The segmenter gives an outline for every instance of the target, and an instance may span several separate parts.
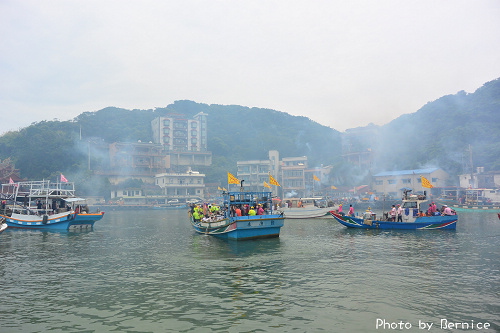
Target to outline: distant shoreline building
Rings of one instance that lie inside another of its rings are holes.
[[[413,193],[426,191],[429,195],[431,193],[431,189],[422,186],[421,176],[425,177],[434,187],[438,188],[445,187],[449,177],[448,173],[439,168],[428,168],[424,169],[403,170],[382,172],[372,175],[372,190],[377,193],[380,194],[390,195],[396,198],[401,198],[405,189],[411,189]]]

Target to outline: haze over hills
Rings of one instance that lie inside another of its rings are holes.
[[[84,112],[72,121],[43,121],[14,132],[9,132],[0,137],[0,156],[2,160],[10,157],[20,171],[22,177],[37,179],[52,177],[60,172],[73,173],[83,172],[88,179],[91,175],[82,171],[88,169],[88,140],[94,145],[103,145],[118,141],[127,142],[152,141],[151,119],[171,113],[180,113],[189,118],[199,112],[208,113],[208,148],[213,154],[213,164],[209,170],[200,170],[207,173],[207,181],[220,181],[227,171],[236,171],[236,161],[265,159],[269,150],[274,149],[279,151],[281,157],[308,156],[309,166],[334,165],[332,180],[335,184],[356,185],[360,182],[365,182],[369,172],[437,166],[454,175],[464,172],[464,157],[470,144],[473,150],[474,166],[484,166],[486,170],[500,170],[500,78],[487,83],[473,93],[458,92],[428,103],[414,113],[403,115],[383,126],[369,126],[368,136],[359,135],[355,145],[350,147],[353,151],[371,150],[374,157],[371,170],[357,168],[343,161],[341,133],[331,128],[319,124],[305,117],[294,116],[274,110],[233,105],[211,105],[187,101],[178,101],[165,107],[147,110],[128,110],[110,107],[94,112]],[[106,155],[94,154],[91,161],[94,168],[105,167]],[[367,128],[357,128],[346,132],[362,131]]]

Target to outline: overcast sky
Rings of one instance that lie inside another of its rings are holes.
[[[365,0],[306,0],[180,0],[176,1],[36,0],[0,0],[0,134],[44,120],[69,120],[86,111],[96,111],[109,106],[131,109],[153,109],[186,99],[201,103],[261,107],[304,116],[340,131],[372,123],[382,125],[406,113],[413,113],[425,104],[447,94],[454,94],[461,90],[471,93],[487,82],[500,77],[500,0]]]

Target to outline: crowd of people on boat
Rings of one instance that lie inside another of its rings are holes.
[[[217,221],[223,219],[227,216],[227,207],[221,207],[215,204],[204,204],[198,205],[193,203],[190,207],[190,211],[193,218],[195,222],[212,222]],[[250,216],[267,215],[267,204],[256,203],[252,205],[246,204],[234,204],[230,205],[229,212],[229,216],[233,217],[244,216]]]

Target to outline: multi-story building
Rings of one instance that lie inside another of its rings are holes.
[[[205,187],[204,181],[205,175],[195,171],[188,170],[186,173],[169,173],[157,174],[155,177],[155,184],[162,189],[162,194],[170,199],[177,199],[181,202],[193,199],[203,200]]]
[[[154,142],[163,146],[166,155],[170,156],[171,167],[176,171],[185,170],[185,166],[210,166],[212,161],[212,154],[207,149],[207,114],[200,112],[191,119],[187,119],[183,114],[171,114],[166,117],[159,117],[154,119],[151,123]]]
[[[237,177],[240,181],[244,179],[244,188],[253,191],[259,191],[270,190],[264,188],[264,182],[269,183],[269,175],[271,174],[273,178],[278,179],[279,163],[279,152],[275,150],[271,150],[269,153],[269,159],[263,160],[237,161]],[[270,187],[274,195],[278,195],[278,190],[275,185]]]
[[[281,159],[281,184],[283,191],[283,197],[303,197],[307,196],[305,177],[305,172],[307,168],[307,159],[306,155],[301,157],[289,157]]]
[[[110,171],[101,171],[100,174],[106,174],[112,184],[117,184],[129,178],[141,179],[146,183],[152,183],[154,175],[166,172],[170,167],[170,157],[164,154],[163,146],[159,144],[137,142],[139,143],[121,143],[117,142],[109,145],[110,167]]]
[[[200,112],[193,117],[193,119],[186,119],[184,115],[180,114],[170,114],[169,117],[159,117],[151,121],[154,142],[163,145],[167,151],[207,151],[207,114]]]
[[[373,175],[372,179],[372,189],[375,193],[390,195],[396,198],[401,198],[405,189],[411,189],[413,193],[416,193],[426,191],[430,194],[430,189],[422,186],[421,176],[425,177],[435,188],[445,187],[449,177],[448,173],[439,168],[428,168],[424,169],[405,170],[384,172]]]

